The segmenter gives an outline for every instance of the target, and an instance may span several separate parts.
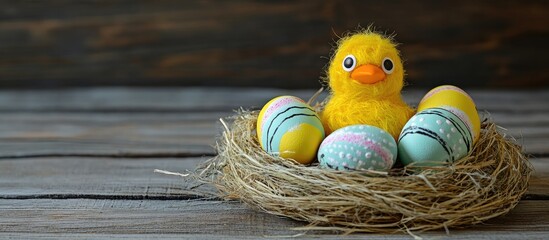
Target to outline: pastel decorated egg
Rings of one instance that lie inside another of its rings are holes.
[[[398,156],[401,162],[406,165],[413,163],[419,166],[434,166],[443,165],[446,163],[451,163],[465,156],[471,151],[473,144],[473,137],[472,133],[465,122],[457,115],[452,111],[442,108],[431,108],[419,112],[408,121],[401,132],[398,144]]]
[[[397,146],[393,137],[387,132],[377,127],[366,125],[351,125],[337,130],[324,139],[318,151],[318,158],[321,166],[339,170],[365,170],[388,171],[393,165],[396,160],[397,154]]]
[[[470,96],[463,90],[455,86],[447,85],[442,85],[431,90],[423,97],[418,106],[418,112],[431,108],[437,107],[440,108],[444,108],[452,112],[462,119],[472,131],[474,142],[478,139],[480,132],[480,119],[474,102]]]
[[[299,98],[291,96],[280,96],[269,101],[261,110],[257,122],[257,135],[262,148],[268,153],[285,158],[291,158],[302,164],[308,164],[314,160],[319,146],[325,136],[323,126],[316,112],[309,105]]]

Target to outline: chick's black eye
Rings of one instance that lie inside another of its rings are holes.
[[[389,58],[387,57],[383,59],[382,64],[383,71],[387,74],[391,74],[392,73],[394,69],[394,65],[392,60]]]
[[[356,64],[356,58],[352,55],[347,55],[344,59],[342,65],[343,69],[348,72],[352,71],[355,68]]]
[[[353,64],[354,66],[354,60],[352,58],[348,57],[349,58],[346,58],[344,62],[344,66],[347,68],[351,68],[352,66]]]

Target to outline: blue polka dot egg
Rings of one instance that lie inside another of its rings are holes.
[[[401,162],[406,165],[414,163],[418,166],[438,166],[453,162],[465,156],[472,150],[473,138],[473,130],[455,113],[443,108],[430,108],[419,112],[410,119],[404,127],[399,137],[398,150],[398,156]]]
[[[364,170],[389,171],[395,162],[397,155],[397,146],[393,137],[385,131],[377,127],[366,125],[351,125],[337,130],[324,139],[319,148],[318,155],[318,159],[321,166],[339,170]]]

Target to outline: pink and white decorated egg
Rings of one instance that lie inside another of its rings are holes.
[[[397,154],[397,145],[393,137],[387,132],[377,127],[366,125],[352,125],[337,130],[324,139],[320,146],[317,157],[321,166],[339,170],[364,170],[389,171],[396,160]]]

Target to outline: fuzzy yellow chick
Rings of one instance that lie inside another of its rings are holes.
[[[357,124],[365,124],[375,126],[385,130],[397,139],[402,128],[415,111],[403,101],[400,93],[403,86],[404,69],[395,43],[389,38],[369,30],[365,30],[342,39],[338,42],[338,46],[329,66],[327,82],[332,90],[321,116],[327,134],[345,126]]]

